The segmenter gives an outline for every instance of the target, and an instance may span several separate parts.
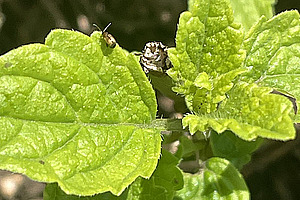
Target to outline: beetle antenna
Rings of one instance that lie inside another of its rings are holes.
[[[112,23],[111,22],[104,28],[103,32],[105,32],[109,27]]]
[[[91,24],[98,29],[100,32],[101,30],[98,25],[94,23],[95,24]]]

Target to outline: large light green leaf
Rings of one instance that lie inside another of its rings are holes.
[[[174,67],[167,72],[176,83],[174,91],[185,95],[189,109],[197,113],[209,113],[215,111],[218,103],[225,99],[225,93],[230,90],[233,85],[232,81],[239,74],[245,72],[244,69],[239,69],[244,58],[245,54],[241,47],[244,35],[240,25],[234,23],[233,15],[229,0],[191,0],[189,3],[189,11],[183,12],[180,16],[178,28],[176,36],[176,48],[169,49],[169,55]]]
[[[274,13],[274,5],[276,2],[276,0],[230,0],[234,12],[234,16],[235,20],[236,21],[242,24],[245,29],[248,30],[252,27],[252,25],[258,21],[262,15],[263,15],[268,18],[272,17]]]
[[[260,20],[257,24],[253,26],[245,38],[244,47],[247,52],[247,56],[245,61],[244,66],[250,69],[249,73],[244,74],[244,80],[250,81],[256,81],[259,85],[271,87],[280,91],[283,91],[297,99],[299,102],[300,96],[300,18],[298,11],[288,11],[280,14],[269,20],[263,17]],[[298,117],[300,119],[299,114]]]
[[[110,191],[114,194],[118,195],[139,176],[149,178],[155,169],[160,153],[160,147],[161,139],[159,130],[151,127],[150,122],[155,119],[156,108],[155,95],[145,75],[142,71],[137,61],[127,52],[118,46],[113,49],[107,47],[100,32],[96,32],[90,37],[75,31],[63,30],[54,30],[48,35],[45,44],[31,44],[17,48],[0,57],[0,168],[24,174],[35,180],[45,182],[57,182],[64,191],[69,194],[86,195]]]
[[[260,87],[254,84],[241,83],[237,85],[228,93],[229,97],[221,106],[217,112],[205,115],[188,115],[183,120],[183,126],[189,126],[190,133],[194,133],[197,131],[206,131],[210,128],[214,129],[216,132],[221,133],[226,130],[230,130],[243,139],[250,141],[260,137],[281,140],[286,140],[295,139],[296,133],[291,117],[291,113],[293,113],[293,107],[291,102],[283,96],[270,93],[273,88],[264,87]]]
[[[63,191],[60,188],[56,183],[50,183],[52,184],[47,184],[43,194],[43,200],[127,200],[127,190],[126,190],[119,196],[112,195],[110,192],[106,192],[101,194],[99,194],[92,196],[84,196],[68,195]]]
[[[176,191],[182,189],[183,185],[183,179],[182,174],[177,167],[178,159],[169,152],[165,150],[162,151],[162,156],[160,159],[157,167],[150,179],[137,178],[130,187],[125,190],[119,197],[115,196],[108,192],[105,193],[87,197],[81,197],[73,195],[68,195],[59,188],[57,184],[48,184],[44,192],[44,200],[75,200],[79,199],[86,200],[109,200],[113,199],[118,200],[172,200]]]
[[[241,174],[234,167],[230,162],[221,158],[215,157],[206,161],[203,165],[201,171],[197,174],[184,174],[184,179],[185,185],[183,189],[177,192],[177,194],[174,200],[209,200],[213,199],[226,200],[230,200],[234,199],[241,200],[245,200],[250,199],[250,194]]]

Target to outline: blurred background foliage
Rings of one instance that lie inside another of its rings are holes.
[[[91,24],[96,23],[100,28],[104,28],[111,21],[112,25],[108,30],[116,39],[120,46],[130,51],[141,51],[147,41],[161,41],[168,46],[175,46],[174,41],[179,14],[183,11],[187,9],[187,0],[128,0],[124,1],[118,0],[0,0],[0,54],[4,54],[10,50],[24,44],[39,42],[43,43],[46,35],[54,28],[63,28],[79,30],[84,33],[88,34],[97,29]],[[255,152],[250,163],[245,166],[242,171],[254,200],[277,199],[282,199],[286,200],[299,199],[300,195],[299,187],[300,179],[300,141],[298,136],[296,140],[285,143],[274,141],[268,142]],[[285,10],[296,9],[300,10],[300,0],[278,0],[274,10],[278,13]],[[37,188],[36,183],[29,186],[22,186],[11,199],[41,199],[42,191],[43,187],[39,187],[41,191],[35,193],[36,197],[23,196],[30,193],[23,188]],[[169,115],[172,111],[171,101],[162,97],[159,100],[160,108],[165,110],[160,112],[165,115]],[[0,200],[5,199],[10,199],[10,197],[4,197],[0,187]],[[6,175],[0,174],[0,184]],[[24,181],[27,185],[31,183]]]
[[[100,28],[104,28],[110,21],[112,24],[108,31],[114,35],[120,45],[130,51],[140,51],[146,42],[151,41],[160,41],[169,46],[174,46],[174,40],[179,14],[183,11],[187,9],[187,0],[128,0],[124,1],[120,0],[0,0],[0,53],[2,54],[21,45],[34,42],[43,42],[45,37],[51,29],[60,28],[74,29],[89,34],[96,28],[91,25],[95,22]],[[300,9],[300,0],[278,0],[276,7],[276,13],[289,9]]]
[[[108,30],[117,40],[120,45],[129,51],[136,50],[140,51],[146,42],[156,40],[162,41],[165,44],[173,46],[176,28],[176,24],[180,13],[187,9],[187,0],[128,0],[124,1],[118,0],[41,0],[0,0],[0,9],[1,15],[0,26],[3,25],[0,34],[0,53],[2,54],[7,51],[20,45],[35,42],[43,42],[45,37],[52,28],[63,28],[74,29],[89,34],[97,28],[92,26],[93,23],[97,24],[100,28],[104,28],[110,21],[112,25]]]

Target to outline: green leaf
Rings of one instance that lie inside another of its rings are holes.
[[[24,174],[35,180],[43,182],[57,182],[66,194],[91,195],[108,191],[118,195],[139,176],[149,178],[156,167],[161,149],[161,138],[159,128],[154,128],[150,123],[155,119],[156,109],[156,102],[154,92],[139,64],[134,57],[117,45],[114,49],[107,47],[100,32],[94,32],[91,37],[75,31],[63,30],[54,30],[48,35],[45,44],[31,44],[17,48],[0,57],[0,100],[1,104],[0,115],[0,168]]]
[[[188,108],[192,111],[199,113],[209,113],[215,111],[218,103],[225,99],[225,93],[230,90],[233,85],[234,78],[245,71],[245,69],[240,69],[241,64],[245,57],[245,53],[241,48],[244,35],[240,25],[234,23],[233,19],[233,15],[229,0],[191,0],[189,3],[189,11],[183,12],[180,16],[176,40],[176,48],[169,48],[169,55],[174,67],[167,71],[170,77],[175,81],[176,85],[173,89],[176,92],[185,95]]]
[[[149,180],[138,178],[130,187],[128,193],[128,199],[156,200],[172,200],[176,191],[182,189],[183,185],[183,178],[181,172],[177,166],[178,162],[177,158],[169,152],[165,150],[162,150],[162,156],[159,162],[158,166],[153,175]]]
[[[263,15],[268,18],[268,19],[272,17],[274,13],[274,5],[276,2],[276,0],[231,0],[231,4],[234,12],[234,17],[235,21],[241,23],[245,29],[245,30],[249,30],[252,26],[255,23],[259,20],[262,15]]]
[[[90,196],[82,197],[74,195],[67,195],[64,191],[59,188],[58,184],[54,183],[50,183],[52,184],[47,184],[43,194],[43,200],[126,200],[127,198],[127,190],[126,190],[119,196],[112,195],[111,193],[107,192],[101,194],[93,195],[95,196]]]
[[[287,11],[276,16],[269,20],[263,17],[261,18],[259,22],[252,27],[245,39],[244,48],[247,52],[247,57],[243,65],[251,70],[247,73],[243,74],[243,80],[250,82],[256,81],[259,85],[271,87],[280,91],[284,91],[294,97],[299,101],[300,97],[300,91],[299,87],[300,83],[300,18],[298,11]]]
[[[204,72],[214,77],[220,74],[239,68],[244,58],[244,51],[239,50],[243,41],[243,31],[240,31],[241,27],[233,22],[233,13],[228,0],[189,0],[189,11],[183,12],[180,16],[176,38],[176,48],[169,49],[170,57],[174,66],[168,72],[174,80],[181,79],[194,81],[199,73]]]
[[[203,169],[197,174],[192,175],[190,174],[184,174],[184,180],[185,184],[184,188],[176,193],[174,200],[197,200],[202,199],[206,200],[215,199],[227,200],[236,199],[245,200],[250,199],[250,195],[248,189],[242,176],[234,167],[230,162],[221,158],[215,157],[210,159],[203,163]]]
[[[180,144],[182,151],[182,156],[180,157],[188,157],[195,153],[195,152],[199,150],[198,146],[195,143],[194,144],[192,140],[184,135],[179,138]],[[200,146],[203,148],[204,148],[204,145]]]
[[[221,134],[218,134],[212,130],[210,138],[210,143],[213,153],[214,156],[224,158],[230,161],[236,168],[240,170],[243,166],[251,160],[251,153],[252,153],[259,147],[263,140],[258,138],[257,140],[249,142],[250,141],[245,141],[239,138],[234,134],[230,131],[226,131]]]
[[[244,69],[237,69],[224,74],[222,74],[215,78],[208,79],[207,74],[204,81],[203,78],[198,78],[207,73],[204,72],[199,74],[196,79],[194,83],[197,88],[196,89],[195,93],[190,94],[186,96],[188,105],[192,105],[189,109],[199,114],[203,114],[210,113],[216,111],[218,106],[220,102],[226,99],[226,94],[233,86],[232,79],[233,81],[236,76],[247,71]],[[189,98],[191,100],[189,103]]]
[[[244,140],[251,141],[259,137],[281,140],[295,139],[296,133],[291,117],[291,113],[293,113],[293,107],[291,102],[283,96],[270,93],[273,88],[263,87],[259,87],[255,84],[249,84],[241,82],[241,83],[237,85],[228,93],[229,99],[222,103],[218,111],[210,114],[202,115],[188,115],[183,120],[183,127],[189,126],[190,133],[194,133],[197,131],[206,131],[210,128],[214,129],[216,132],[221,133],[226,130],[230,130]]]
[[[86,200],[107,200],[114,199],[127,200],[141,199],[145,200],[149,199],[153,200],[156,199],[161,200],[168,199],[172,200],[176,190],[182,189],[183,185],[183,177],[181,172],[177,166],[179,159],[177,158],[169,152],[163,149],[162,154],[157,167],[150,179],[137,178],[130,187],[125,190],[120,196],[116,196],[108,192],[103,193],[92,196],[83,197],[72,195],[68,195],[63,191],[59,187],[57,184],[47,184],[46,188],[44,192],[44,200],[75,200],[79,199]]]

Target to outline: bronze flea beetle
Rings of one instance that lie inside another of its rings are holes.
[[[108,47],[109,46],[110,48],[114,48],[116,45],[116,41],[114,37],[109,33],[106,31],[108,28],[112,23],[110,23],[103,29],[102,34],[102,35]],[[101,29],[95,24],[93,24],[93,25],[101,31]]]

